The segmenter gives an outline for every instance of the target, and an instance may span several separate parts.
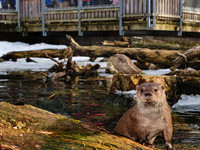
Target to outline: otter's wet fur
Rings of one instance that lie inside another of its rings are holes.
[[[152,146],[154,141],[158,134],[159,135],[163,135],[165,142],[165,149],[168,150],[174,150],[174,148],[172,148],[171,142],[173,130],[172,124],[171,113],[170,108],[167,102],[165,93],[164,88],[163,86],[155,82],[147,82],[140,85],[137,85],[136,89],[137,93],[136,104],[125,113],[118,122],[114,130],[115,133],[125,136],[141,143],[147,146]]]

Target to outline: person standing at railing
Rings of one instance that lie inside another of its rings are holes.
[[[16,3],[16,0],[5,0],[3,3],[3,8],[6,9],[15,9],[16,5],[15,7]]]
[[[109,0],[111,1],[113,5],[118,5],[119,4],[119,0]]]
[[[92,0],[82,0],[83,4],[81,5],[85,6],[90,5],[90,1]]]
[[[3,8],[4,0],[0,0],[0,9],[2,9]]]
[[[57,4],[56,0],[46,0],[46,6],[49,8],[54,8],[58,5]]]

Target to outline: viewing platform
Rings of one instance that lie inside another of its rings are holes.
[[[119,35],[123,35],[131,31],[172,31],[177,32],[177,35],[181,36],[183,32],[193,32],[200,33],[200,2],[197,0],[129,0],[0,0],[0,32],[19,32],[23,33],[34,32],[42,32],[43,37],[47,35],[51,32],[77,32],[78,36],[83,36],[84,32],[109,31],[119,31]]]

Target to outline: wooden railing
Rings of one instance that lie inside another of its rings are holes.
[[[16,4],[20,5],[20,11],[15,10],[11,11],[0,10],[0,23],[16,23],[20,24],[20,20],[25,23],[27,22],[40,23],[43,19],[43,31],[45,28],[45,24],[47,25],[53,23],[53,24],[60,23],[76,23],[73,25],[79,25],[79,29],[82,22],[112,21],[119,22],[121,21],[121,26],[124,21],[135,21],[133,20],[140,21],[149,21],[151,29],[154,29],[155,26],[152,26],[154,19],[159,21],[175,21],[180,23],[178,24],[185,23],[200,23],[200,9],[189,8],[183,7],[183,11],[180,10],[181,6],[180,0],[118,0],[123,3],[114,5],[112,4],[90,5],[86,6],[83,5],[79,6],[71,6],[62,4],[58,2],[55,8],[48,8],[45,5],[42,8],[42,1],[44,4],[46,0],[21,0],[17,0]],[[78,0],[79,4],[83,0]],[[148,8],[150,9],[149,13],[147,12]]]
[[[179,0],[156,0],[156,15],[157,17],[172,18],[180,18],[179,5],[180,7]]]
[[[183,22],[184,22],[199,23],[200,21],[200,9],[196,9],[189,7],[183,7]]]
[[[17,23],[18,21],[18,13],[15,11],[0,11],[0,23],[5,23],[3,24],[12,23]]]
[[[41,1],[43,0],[20,0],[20,8],[21,18],[22,20],[31,21],[37,20],[37,21],[41,20]]]
[[[146,0],[123,0],[123,17],[133,17],[142,16],[146,15],[147,11],[146,12],[147,8],[147,4]]]

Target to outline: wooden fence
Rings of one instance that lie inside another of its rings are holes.
[[[0,10],[0,23],[5,23],[3,24],[8,23],[17,23],[18,19],[18,13],[14,11],[12,12],[1,12]]]
[[[142,21],[148,20],[147,17],[150,16],[150,22],[152,22],[154,16],[159,22],[159,20],[175,21],[179,22],[181,19],[180,4],[180,0],[122,0],[122,4],[121,7],[118,5],[105,5],[87,6],[80,7],[80,12],[77,6],[71,7],[67,5],[65,6],[58,1],[56,8],[52,9],[45,7],[43,7],[44,11],[44,17],[42,11],[42,0],[20,0],[20,17],[22,23],[30,22],[37,23],[41,23],[43,17],[45,24],[49,24],[54,23],[52,24],[61,23],[76,22],[76,26],[79,21],[83,22],[102,21],[116,21],[116,22],[120,21],[120,9],[122,7],[121,21],[140,21],[141,18],[143,18]],[[183,23],[185,22],[198,23],[200,22],[200,9],[193,9],[195,8],[186,9],[183,7],[182,19]],[[18,15],[17,11],[9,12],[4,11],[0,11],[0,23],[16,23],[18,19]],[[148,15],[147,14],[148,1],[150,1],[150,14]]]
[[[123,0],[123,17],[129,17],[142,16],[146,15],[147,5],[147,1],[145,0]]]
[[[183,10],[183,22],[199,23],[200,23],[200,9],[196,9],[189,7],[184,7]]]
[[[40,21],[42,16],[41,13],[41,1],[43,0],[20,0],[20,8],[21,18],[22,20],[26,20],[27,22],[27,20],[32,21],[37,20],[38,22],[38,18]]]
[[[91,10],[89,6],[87,9],[82,9],[81,11],[81,15],[82,21],[101,20],[115,20],[119,19],[119,9],[115,7],[105,8],[102,5],[102,8],[92,9]],[[179,0],[155,0],[156,2],[156,6],[155,10],[157,19],[164,19],[168,18],[175,19],[179,19],[180,17],[179,6]],[[68,9],[65,10],[61,7],[57,7],[55,12],[53,9],[45,11],[45,15],[46,23],[57,22],[69,22],[78,21],[78,8],[74,6],[74,9],[66,10]],[[142,17],[140,16],[146,17],[147,13],[147,0],[123,0],[123,18],[129,18]],[[43,0],[21,0],[20,5],[21,19],[28,20],[40,20],[42,15],[41,12],[41,1]],[[194,20],[199,21],[199,15],[197,12],[189,11],[184,11],[183,14],[183,19],[188,20]],[[152,14],[153,6],[153,0],[151,0],[151,12]],[[57,6],[61,6],[63,5],[59,5]],[[62,9],[59,11],[57,10]]]

